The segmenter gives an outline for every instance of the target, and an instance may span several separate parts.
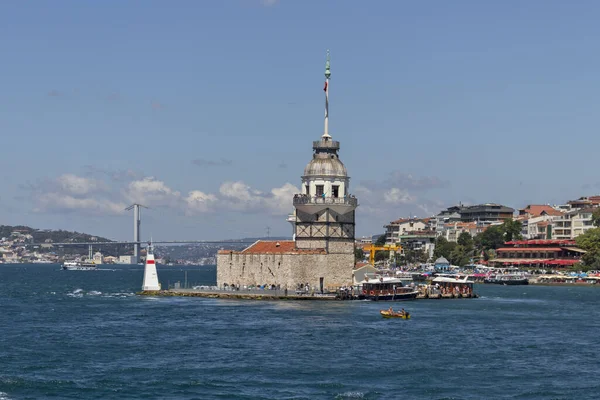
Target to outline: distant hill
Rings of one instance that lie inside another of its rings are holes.
[[[214,258],[219,249],[241,250],[259,240],[291,240],[290,237],[277,236],[273,237],[256,237],[237,239],[223,239],[223,243],[201,244],[169,245],[156,246],[157,254],[172,260],[200,260],[208,258]],[[37,229],[22,225],[16,226],[0,225],[0,238],[15,239],[19,234],[33,236],[29,242],[40,243],[71,243],[108,242],[114,241],[104,237],[74,231],[43,229]],[[35,249],[41,252],[53,252],[59,255],[88,254],[88,245],[69,245]],[[93,248],[94,252],[99,250],[106,256],[114,256],[132,254],[133,250],[131,245],[116,245],[104,245]]]
[[[41,229],[37,229],[26,226],[16,226],[0,225],[0,238],[5,238],[9,239],[14,238],[16,234],[27,235],[31,235],[33,239],[31,241],[35,243],[69,243],[92,242],[111,242],[112,240],[99,236],[74,231]],[[39,252],[55,252],[61,254],[87,254],[88,248],[86,245],[78,246],[77,245],[60,247],[54,246],[50,248],[40,248]],[[103,245],[101,250],[104,255],[115,255],[132,254],[133,251],[132,246],[118,245]]]

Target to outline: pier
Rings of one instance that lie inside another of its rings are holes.
[[[283,290],[223,290],[217,289],[213,290],[209,289],[169,289],[165,290],[153,291],[149,290],[138,292],[137,295],[144,296],[175,297],[191,297],[244,300],[268,300],[273,301],[277,300],[290,301],[335,301],[364,300],[360,297],[355,295],[343,295],[339,293],[300,293],[293,291],[286,292]],[[479,296],[475,293],[466,295],[460,294],[432,294],[424,293],[418,295],[416,299],[407,301],[434,299],[438,300],[445,299],[457,299],[478,298]]]

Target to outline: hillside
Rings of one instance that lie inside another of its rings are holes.
[[[18,226],[0,225],[0,239],[5,239],[2,241],[12,241],[18,238],[30,235],[30,239],[22,239],[18,241],[21,243],[69,243],[92,242],[109,242],[113,240],[102,237],[74,231],[41,229],[37,229],[26,226]],[[87,254],[88,246],[84,245],[79,246],[75,245],[71,246],[57,246],[37,249],[40,253],[49,252],[53,252],[59,255],[70,254]],[[115,256],[125,254],[131,254],[132,250],[131,246],[119,245],[103,245],[101,250],[104,255],[111,255]]]

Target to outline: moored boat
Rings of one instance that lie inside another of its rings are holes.
[[[491,275],[485,279],[484,278],[484,283],[489,284],[512,285],[528,285],[529,281],[527,277],[517,274],[498,274],[496,275]]]
[[[362,282],[362,294],[358,296],[361,298],[376,301],[391,301],[414,300],[419,293],[414,287],[404,285],[401,279],[386,277],[378,277],[380,278]]]

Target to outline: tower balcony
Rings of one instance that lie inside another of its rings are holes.
[[[324,140],[321,140],[317,141],[313,141],[313,148],[314,150],[319,149],[327,149],[338,150],[340,149],[340,145],[339,141],[334,141],[330,140],[326,141]]]
[[[298,194],[294,196],[293,203],[294,207],[300,211],[312,213],[328,208],[333,210],[341,214],[344,214],[355,209],[358,205],[358,199],[352,195],[339,198],[333,197],[313,196],[309,196],[302,194]]]

